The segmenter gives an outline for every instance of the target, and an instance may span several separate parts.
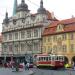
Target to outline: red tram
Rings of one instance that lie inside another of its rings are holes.
[[[39,54],[37,55],[36,55],[35,59],[35,63],[37,67],[45,67],[56,68],[60,68],[64,67],[64,56],[62,55],[55,55],[43,54]]]

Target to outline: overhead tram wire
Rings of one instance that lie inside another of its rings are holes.
[[[32,4],[38,7],[40,6],[38,5],[33,2],[29,0],[26,1],[28,1]]]

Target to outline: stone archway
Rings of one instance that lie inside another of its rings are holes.
[[[64,63],[66,63],[64,64],[69,63],[68,57],[64,56]]]
[[[75,63],[75,56],[72,57],[72,62]]]

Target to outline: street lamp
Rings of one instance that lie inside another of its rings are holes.
[[[6,62],[6,54],[4,54],[4,58],[3,65],[3,67]]]

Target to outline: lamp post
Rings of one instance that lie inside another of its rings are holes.
[[[4,54],[4,57],[3,66],[5,66],[6,60],[6,54]]]

